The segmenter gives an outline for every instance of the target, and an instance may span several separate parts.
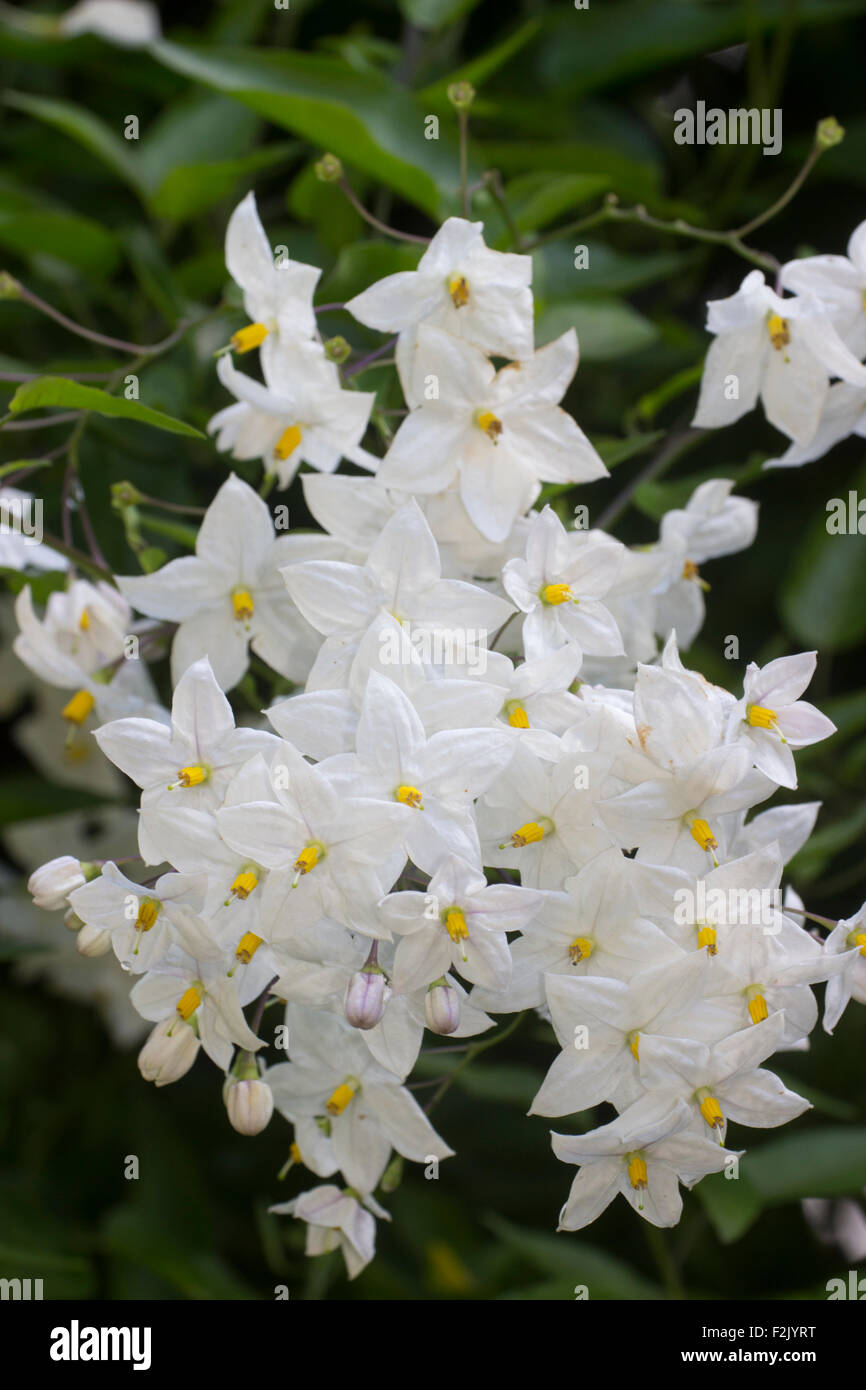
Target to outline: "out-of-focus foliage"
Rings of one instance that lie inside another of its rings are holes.
[[[213,354],[243,320],[236,291],[227,284],[221,241],[233,202],[252,186],[273,242],[324,268],[318,302],[341,302],[379,276],[415,265],[419,251],[373,234],[336,188],[316,181],[312,166],[326,149],[341,157],[356,192],[381,220],[423,235],[459,207],[458,142],[447,86],[462,77],[479,88],[471,123],[469,181],[497,168],[517,232],[531,241],[594,209],[606,195],[708,228],[741,224],[773,202],[802,163],[817,119],[834,113],[847,132],[794,202],[753,239],[783,261],[804,250],[842,253],[850,230],[866,216],[866,133],[862,61],[865,0],[591,0],[589,7],[504,0],[294,0],[286,10],[260,0],[163,5],[166,39],[144,51],[33,36],[0,17],[0,266],[75,320],[141,345],[154,344],[189,323],[166,352],[135,360],[89,346],[22,302],[0,303],[2,373],[96,374],[80,395],[19,396],[11,411],[91,405],[79,461],[90,512],[109,563],[121,573],[139,568],[109,490],[121,479],[172,502],[205,506],[228,465],[199,430],[226,399],[213,372]],[[755,1133],[742,1180],[703,1182],[665,1250],[617,1203],[583,1236],[552,1234],[570,1176],[551,1155],[546,1122],[521,1118],[551,1058],[549,1034],[529,1018],[504,1047],[461,1072],[436,1115],[456,1154],[434,1183],[413,1172],[389,1200],[394,1224],[380,1231],[380,1255],[355,1285],[347,1286],[338,1255],[305,1262],[300,1228],[265,1211],[298,1187],[275,1176],[287,1157],[288,1129],[277,1121],[253,1144],[230,1131],[209,1070],[157,1094],[138,1077],[133,1050],[116,1051],[92,1009],[48,989],[33,942],[10,932],[12,887],[0,907],[4,969],[0,1050],[0,1275],[44,1277],[52,1297],[267,1298],[283,1283],[294,1297],[569,1299],[581,1283],[597,1298],[818,1296],[850,1258],[807,1226],[800,1198],[856,1196],[866,1182],[866,1014],[852,1005],[831,1045],[817,1032],[810,1052],[786,1056],[781,1070],[816,1109],[782,1137]],[[820,464],[784,474],[759,472],[781,441],[756,413],[688,449],[664,477],[642,482],[614,531],[629,543],[652,539],[659,516],[709,476],[734,477],[762,506],[757,545],[714,566],[707,622],[688,663],[732,688],[746,663],[817,645],[822,656],[810,695],[840,728],[832,743],[799,755],[800,799],[824,802],[816,833],[789,875],[812,909],[833,917],[851,915],[866,894],[865,538],[827,536],[825,502],[866,486],[862,440],[839,445]],[[550,237],[534,255],[539,344],[576,324],[582,365],[567,403],[613,467],[613,479],[584,492],[593,519],[644,466],[664,433],[689,423],[704,349],[703,301],[733,293],[747,268],[728,251],[624,225]],[[13,743],[0,778],[0,827],[29,826],[38,861],[66,848],[51,815],[80,812],[95,845],[120,808],[96,789],[47,784]],[[785,145],[776,158],[755,147],[679,147],[673,142],[672,110],[700,98],[715,106],[781,106]],[[45,499],[45,529],[59,531],[62,428],[3,433],[1,466],[49,458],[28,483]],[[144,563],[185,552],[189,530],[143,508]],[[472,205],[492,245],[511,246],[510,228],[490,190],[479,189]],[[99,399],[121,368],[139,375],[140,402]],[[7,648],[2,656],[7,729],[22,716]],[[324,321],[358,346],[379,342],[338,310]],[[31,864],[14,833],[3,840],[10,875]],[[297,483],[288,496],[295,525],[310,524]],[[253,679],[240,693],[257,710],[270,692]],[[589,268],[575,269],[575,241],[589,245]],[[741,662],[724,659],[729,634],[740,637]],[[560,490],[554,505],[570,517],[576,497]],[[141,1159],[138,1181],[123,1177],[129,1154]],[[427,117],[439,117],[439,139],[425,139]],[[47,574],[35,584],[41,598],[59,578]],[[6,413],[17,383],[2,381]]]

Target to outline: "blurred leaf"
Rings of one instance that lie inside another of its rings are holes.
[[[30,94],[7,91],[2,98],[6,104],[50,125],[84,147],[134,190],[140,197],[144,196],[144,184],[139,173],[138,152],[133,142],[128,142],[114,133],[109,126],[85,107],[67,101],[34,96]]]
[[[4,777],[0,782],[0,824],[9,824],[38,817],[56,815],[69,811],[96,809],[105,805],[105,798],[93,795],[82,789],[53,784],[28,774]]]
[[[750,1150],[740,1164],[741,1173],[745,1171],[753,1187],[766,1204],[776,1204],[808,1197],[830,1197],[857,1194],[866,1185],[866,1127],[855,1128],[826,1126],[819,1129],[787,1135]]]
[[[540,170],[512,179],[505,187],[505,197],[519,230],[524,232],[539,230],[554,221],[578,210],[590,199],[610,188],[610,178],[606,173],[578,174],[547,172]]]
[[[485,1222],[498,1238],[525,1256],[547,1274],[556,1271],[576,1284],[587,1284],[591,1299],[660,1299],[664,1297],[660,1288],[632,1269],[629,1265],[604,1251],[584,1243],[580,1236],[566,1232],[555,1235],[526,1231],[490,1214]]]
[[[257,1297],[256,1293],[235,1276],[216,1253],[187,1246],[174,1246],[169,1231],[155,1224],[152,1211],[134,1206],[124,1206],[112,1212],[105,1224],[104,1239],[108,1250],[156,1273],[188,1299],[248,1300]]]
[[[25,468],[32,470],[39,469],[52,466],[53,459],[35,459],[19,460],[5,464],[0,467],[0,479]]]
[[[113,234],[95,221],[72,213],[63,213],[42,209],[34,212],[14,214],[0,213],[0,245],[26,258],[37,254],[48,255],[89,274],[109,276],[116,267],[119,257],[119,246]]]
[[[724,1173],[716,1173],[703,1178],[694,1189],[703,1206],[716,1234],[725,1245],[735,1242],[748,1230],[760,1214],[763,1204],[761,1197],[748,1180],[744,1171],[744,1161],[741,1161],[739,1175],[736,1179],[727,1177]]]
[[[866,586],[866,545],[859,534],[830,534],[827,529],[828,515],[826,511],[821,513],[795,549],[794,563],[781,589],[780,606],[786,625],[795,637],[809,647],[818,646],[826,650],[847,650],[866,637],[866,606],[863,602],[863,593]],[[852,488],[861,496],[866,489],[866,468],[863,468],[852,483]]]
[[[538,316],[536,337],[538,347],[556,338],[573,326],[578,332],[581,361],[610,361],[644,349],[656,340],[658,331],[653,323],[621,300],[590,299],[584,300],[576,298],[544,306]]]
[[[297,153],[300,147],[293,141],[266,147],[239,158],[204,164],[180,165],[170,170],[152,196],[151,205],[156,214],[174,221],[181,221],[198,215],[217,202],[232,195],[241,180],[250,181],[250,176],[261,170],[285,163]]]
[[[400,271],[415,270],[420,258],[421,248],[374,240],[363,240],[343,247],[338,256],[335,267],[325,279],[317,294],[317,299],[327,302],[345,302],[375,281]]]
[[[201,431],[182,421],[150,408],[138,401],[115,397],[102,390],[58,377],[44,377],[19,387],[9,404],[9,410],[14,414],[44,407],[60,407],[94,411],[103,416],[124,418],[142,422],[171,433],[200,438],[205,437]]]
[[[479,0],[399,0],[400,10],[409,21],[418,28],[433,30],[444,27],[463,17],[477,7]]]
[[[670,510],[684,507],[697,487],[704,482],[714,478],[731,479],[739,486],[761,477],[761,455],[743,465],[723,465],[694,474],[672,480],[658,481],[651,480],[640,484],[633,495],[634,504],[646,515],[655,520],[660,520],[664,514]]]

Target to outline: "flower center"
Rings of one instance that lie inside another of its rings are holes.
[[[160,901],[149,899],[142,899],[139,903],[137,916],[134,929],[144,932],[151,930],[157,921],[161,906]]]
[[[62,710],[62,717],[71,723],[77,725],[82,725],[94,707],[95,701],[89,691],[79,690],[68,702]]]
[[[451,276],[448,281],[448,291],[454,307],[458,309],[465,306],[469,302],[470,292],[469,282],[464,275],[458,273]]]
[[[469,938],[469,932],[464,913],[460,908],[452,907],[445,912],[445,928],[451,940],[455,942]]]
[[[422,792],[414,786],[403,784],[398,787],[394,792],[394,798],[399,802],[415,809],[424,809],[422,802]]]
[[[333,1092],[326,1104],[326,1110],[330,1116],[339,1116],[347,1107],[360,1087],[360,1083],[356,1077],[347,1077]]]
[[[700,1113],[709,1127],[721,1129],[724,1125],[724,1118],[719,1101],[707,1088],[701,1088],[696,1094],[696,1098],[699,1102]]]
[[[697,938],[697,950],[706,947],[708,955],[712,956],[716,955],[718,950],[716,929],[706,924],[700,924],[698,927]]]
[[[244,870],[236,876],[231,886],[231,894],[244,901],[248,898],[258,885],[258,879],[255,873],[251,870]]]
[[[637,1030],[628,1035],[626,1040],[630,1050],[635,1060],[639,1062],[639,1040],[640,1034]]]
[[[275,446],[274,452],[279,459],[285,460],[298,448],[302,439],[302,430],[297,424],[293,424],[284,430]]]
[[[324,855],[324,847],[318,842],[311,842],[302,849],[293,866],[296,872],[293,881],[293,887],[297,886],[300,877],[310,872]]]
[[[775,727],[777,720],[777,713],[773,709],[754,704],[748,706],[746,722],[752,727],[767,729],[771,729]]]
[[[573,598],[569,585],[565,583],[553,583],[543,587],[540,592],[540,596],[543,603],[554,606],[558,606],[567,602],[577,602]]]
[[[195,985],[191,985],[184,993],[178,1001],[176,1006],[177,1014],[186,1022],[202,1003],[201,995]]]
[[[756,1024],[767,1019],[768,1015],[768,1007],[762,991],[762,985],[754,984],[749,986],[745,992],[748,1011],[752,1023]]]
[[[236,948],[235,953],[236,959],[243,964],[248,964],[259,947],[262,943],[262,938],[251,932],[246,932],[241,938]]]
[[[849,935],[848,940],[848,944],[852,946],[859,946],[861,956],[866,957],[866,933],[860,932],[854,932]]]
[[[168,789],[174,789],[178,786],[186,788],[199,785],[209,779],[209,771],[204,765],[190,765],[179,769],[178,774],[178,782],[170,785]]]
[[[530,727],[528,715],[524,707],[518,702],[510,702],[506,707],[506,711],[509,725],[514,728],[520,728],[525,729]]]
[[[538,822],[527,822],[511,835],[510,840],[499,845],[499,849],[504,849],[509,844],[514,848],[521,848],[527,845],[541,841],[548,832],[553,828],[550,822],[545,825]]]
[[[90,616],[87,608],[84,608],[81,613],[79,620],[79,629],[82,631],[87,631],[90,627]]]
[[[266,326],[259,322],[249,324],[232,335],[230,340],[232,348],[240,354],[250,351],[261,345],[269,333]]]
[[[718,847],[718,843],[707,821],[697,816],[688,822],[691,835],[701,849],[711,853],[714,863],[718,864],[714,852]]]
[[[572,964],[576,965],[590,957],[593,949],[593,943],[589,938],[583,937],[578,937],[573,940],[568,948],[568,955]]]
[[[788,320],[777,314],[770,314],[767,321],[767,329],[770,340],[774,349],[779,351],[790,343],[790,336]]]
[[[232,594],[232,606],[235,619],[239,621],[247,621],[252,618],[255,610],[254,599],[247,589],[236,589]]]
[[[627,1162],[627,1173],[633,1189],[638,1190],[647,1188],[647,1169],[646,1162],[640,1154],[633,1153],[626,1156]]]
[[[476,422],[478,426],[494,444],[498,443],[498,439],[503,431],[502,423],[496,415],[490,411],[480,411],[476,417]]]

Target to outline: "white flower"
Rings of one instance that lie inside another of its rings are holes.
[[[483,353],[437,329],[425,327],[419,337],[416,370],[435,384],[436,396],[424,399],[401,424],[378,473],[383,485],[422,494],[439,493],[456,481],[469,518],[487,540],[504,541],[520,514],[532,504],[541,482],[587,482],[607,475],[606,468],[577,423],[558,405],[577,367],[578,342],[573,328],[523,362],[516,362],[496,372]]]
[[[825,941],[824,952],[830,956],[844,955],[847,961],[847,969],[828,978],[826,987],[823,1026],[825,1031],[832,1034],[851,998],[860,1003],[866,1003],[866,903],[851,918],[840,920]]]
[[[83,33],[93,33],[121,47],[142,47],[160,38],[161,28],[158,8],[145,0],[81,0],[59,18],[59,27],[64,36],[73,37]]]
[[[820,302],[811,297],[782,299],[765,283],[763,274],[755,269],[746,276],[735,296],[709,303],[707,329],[716,335],[707,355],[694,425],[709,428],[730,424],[752,409],[760,396],[768,420],[800,445],[807,445],[816,432],[827,395],[830,377],[838,377],[856,386],[866,386],[866,370],[849,351]]]
[[[321,536],[275,535],[269,508],[249,486],[232,474],[218,491],[203,520],[196,541],[196,555],[173,560],[154,573],[137,577],[117,577],[121,591],[140,612],[179,624],[172,646],[172,675],[176,683],[190,665],[206,656],[220,685],[226,690],[236,685],[247,669],[250,649],[274,669],[290,679],[302,679],[315,649],[315,640],[287,598],[279,573],[279,566],[314,553],[333,553],[331,542]]]
[[[824,456],[834,445],[852,434],[866,438],[866,388],[841,381],[830,386],[815,434],[807,444],[792,443],[781,457],[766,460],[763,465],[764,469],[801,466]]]
[[[836,732],[836,726],[814,706],[798,698],[810,682],[817,664],[817,653],[811,652],[777,659],[760,668],[754,663],[749,663],[744,680],[744,693],[730,717],[729,738],[746,741],[751,749],[754,766],[781,786],[796,788],[797,780],[792,749],[807,746],[824,739]]]
[[[165,956],[174,939],[171,923],[179,905],[196,913],[201,911],[207,887],[206,877],[169,873],[158,878],[152,887],[145,888],[125,877],[115,864],[110,861],[105,864],[99,877],[75,889],[70,897],[70,905],[85,924],[109,933],[111,944],[119,961],[137,973],[144,973]]]
[[[273,1113],[274,1103],[272,1092],[266,1082],[256,1077],[238,1079],[230,1076],[225,1084],[224,1100],[228,1117],[233,1128],[242,1135],[253,1136],[263,1131],[269,1123]]]
[[[55,911],[66,907],[70,893],[85,884],[86,880],[85,872],[80,862],[71,856],[65,855],[53,859],[40,866],[29,877],[27,887],[36,906],[44,910]]]
[[[594,655],[613,656],[623,653],[622,638],[610,611],[601,600],[615,584],[624,554],[622,544],[598,531],[566,531],[555,512],[548,506],[533,516],[527,541],[526,557],[509,560],[503,568],[503,588],[525,616],[523,624],[523,642],[527,660],[542,657],[569,643]]]
[[[432,240],[414,272],[401,272],[384,278],[349,301],[346,307],[362,324],[384,331],[398,332],[397,364],[407,403],[417,405],[424,388],[418,389],[415,351],[419,324],[437,327],[491,355],[522,359],[530,357],[533,349],[533,311],[530,287],[532,271],[532,257],[489,250],[483,243],[483,225],[454,217],[447,219]]]
[[[866,245],[866,220],[851,233],[846,255],[817,255],[788,262],[782,268],[781,283],[788,290],[797,294],[811,295],[823,302],[833,317],[846,344],[855,356],[862,359],[866,351]]]
[[[613,1121],[581,1136],[551,1134],[554,1152],[560,1160],[581,1165],[559,1218],[560,1230],[580,1230],[597,1218],[619,1192],[638,1213],[656,1227],[676,1226],[682,1211],[679,1181],[690,1187],[705,1174],[722,1170],[733,1155],[688,1130],[689,1110],[682,1100],[649,1094],[634,1103]]]
[[[269,1212],[290,1215],[307,1223],[306,1255],[317,1256],[338,1248],[343,1255],[349,1278],[355,1279],[373,1258],[375,1253],[375,1216],[390,1221],[390,1215],[370,1196],[361,1197],[352,1189],[340,1189],[331,1184],[323,1184],[288,1202],[271,1206]]]

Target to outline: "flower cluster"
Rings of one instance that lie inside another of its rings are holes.
[[[578,1132],[552,1136],[556,1155],[579,1168],[559,1224],[573,1230],[593,1220],[619,1191],[651,1223],[675,1224],[684,1187],[737,1160],[724,1145],[727,1124],[778,1126],[808,1106],[763,1065],[778,1050],[803,1048],[818,1015],[812,984],[828,980],[825,1026],[832,1028],[852,995],[863,1001],[866,937],[859,917],[840,924],[822,945],[782,905],[783,868],[810,833],[818,805],[796,804],[748,815],[779,787],[796,788],[795,750],[831,735],[834,725],[801,697],[815,669],[815,652],[748,666],[741,695],[709,683],[680,660],[704,621],[703,565],[752,544],[758,509],[721,478],[700,485],[685,507],[667,512],[654,543],[632,549],[602,531],[567,525],[541,494],[544,484],[584,484],[607,474],[600,456],[561,403],[578,363],[575,331],[534,350],[531,258],[487,249],[480,224],[449,218],[413,270],[382,279],[346,306],[361,324],[396,336],[396,365],[408,410],[382,460],[363,447],[374,394],[356,390],[316,328],[316,268],[274,259],[250,193],[229,221],[225,259],[249,314],[216,367],[234,401],[210,422],[219,449],[263,463],[265,486],[287,487],[302,463],[305,500],[322,533],[279,534],[265,499],[232,473],[206,511],[193,554],[112,586],[76,580],[38,616],[28,587],[19,596],[17,654],[42,679],[72,693],[62,715],[76,738],[88,727],[105,757],[141,789],[136,869],[64,856],[38,868],[29,884],[39,906],[64,911],[85,956],[111,952],[133,977],[132,1005],[153,1026],[138,1066],[158,1087],[182,1078],[202,1049],[223,1075],[227,1116],[242,1135],[260,1132],[276,1110],[293,1126],[290,1159],[323,1182],[275,1209],[307,1223],[309,1254],[340,1247],[352,1277],[373,1257],[378,1189],[399,1157],[434,1167],[452,1153],[409,1087],[426,1034],[471,1038],[493,1027],[492,1016],[532,1008],[551,1024],[559,1050],[531,1108],[543,1117],[577,1117]],[[710,307],[717,338],[705,373],[698,423],[732,420],[762,392],[769,415],[805,447],[835,391],[857,388],[866,335],[808,299],[779,300],[752,275],[732,301]],[[253,660],[274,674],[275,698],[262,719],[239,725],[228,697]],[[142,661],[127,660],[130,633],[146,648],[171,634],[172,708],[161,709]],[[721,405],[730,362],[749,375],[736,409]],[[799,262],[785,282],[802,290],[822,268]],[[587,1112],[605,1102],[617,1117],[586,1132]],[[237,368],[234,359],[258,351],[263,381]],[[334,473],[343,458],[371,475]],[[271,1040],[285,1060],[261,1061]]]

